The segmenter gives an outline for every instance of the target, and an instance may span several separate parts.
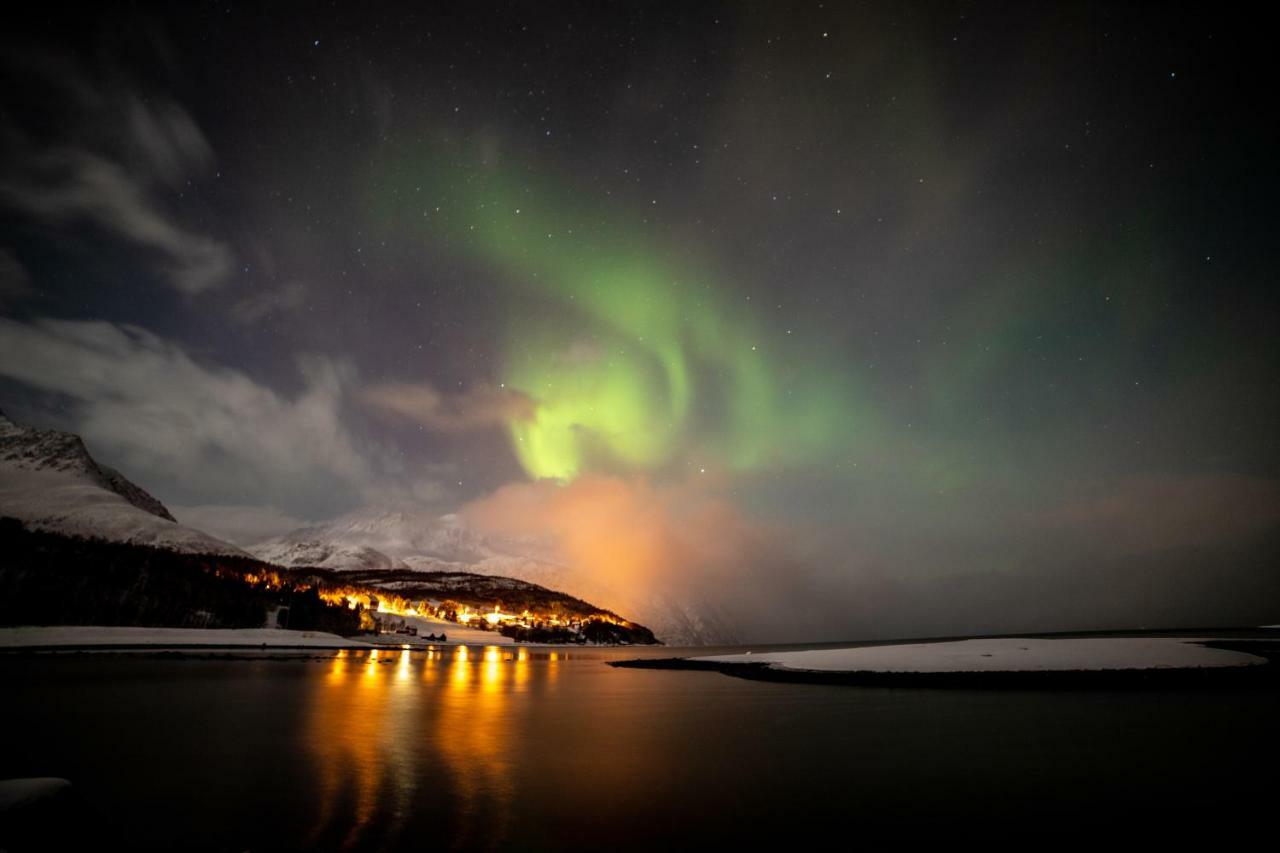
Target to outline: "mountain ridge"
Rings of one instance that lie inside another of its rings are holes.
[[[290,568],[319,568],[340,572],[454,572],[510,578],[554,589],[572,589],[581,596],[651,627],[664,642],[689,645],[726,644],[737,639],[712,600],[688,600],[665,590],[645,592],[608,586],[587,573],[579,572],[561,558],[550,542],[532,537],[503,537],[475,530],[456,512],[441,515],[395,507],[367,506],[329,521],[310,524],[246,547],[249,552],[260,559]]]

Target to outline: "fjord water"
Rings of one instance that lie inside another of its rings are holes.
[[[813,844],[833,830],[851,842],[932,837],[1040,845],[1076,836],[1188,837],[1205,832],[1223,842],[1265,820],[1280,749],[1280,695],[1273,691],[1206,692],[881,689],[762,683],[705,672],[615,669],[606,660],[636,656],[636,650],[561,650],[470,647],[432,651],[330,652],[318,655],[185,656],[98,654],[0,657],[4,745],[0,776],[61,776],[74,783],[73,817],[49,826],[49,840],[116,842],[134,848],[235,850],[636,849]]]

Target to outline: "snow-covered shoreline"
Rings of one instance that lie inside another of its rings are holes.
[[[195,629],[107,626],[24,626],[0,628],[0,650],[41,649],[63,648],[68,649],[121,648],[137,647],[178,648],[204,647],[215,648],[378,648],[373,644],[325,632],[272,629]]]
[[[1267,664],[1267,659],[1249,653],[1201,645],[1215,638],[1109,637],[1105,638],[999,638],[809,650],[692,657],[688,661],[716,665],[750,664],[783,671],[835,673],[959,673],[1135,671],[1253,666]]]

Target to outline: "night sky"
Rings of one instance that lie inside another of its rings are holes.
[[[1276,260],[1276,73],[1269,33],[1224,7],[1062,4],[593,4],[176,4],[69,13],[44,3],[5,24],[0,51],[0,409],[23,423],[78,431],[95,454],[162,498],[180,519],[243,544],[365,507],[461,514],[480,529],[550,541],[577,571],[717,601],[742,636],[786,639],[1280,621],[1280,478]]]

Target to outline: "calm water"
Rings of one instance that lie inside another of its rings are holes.
[[[0,777],[45,775],[71,778],[76,788],[76,832],[161,849],[682,849],[730,843],[808,845],[833,828],[872,846],[884,837],[965,836],[1006,844],[1040,844],[1100,832],[1177,838],[1208,831],[1227,840],[1252,826],[1269,825],[1280,753],[1280,695],[1273,693],[1074,692],[893,690],[756,683],[710,673],[613,669],[603,661],[635,652],[519,650],[493,648],[420,652],[342,653],[270,659],[109,655],[0,657],[3,736]]]

